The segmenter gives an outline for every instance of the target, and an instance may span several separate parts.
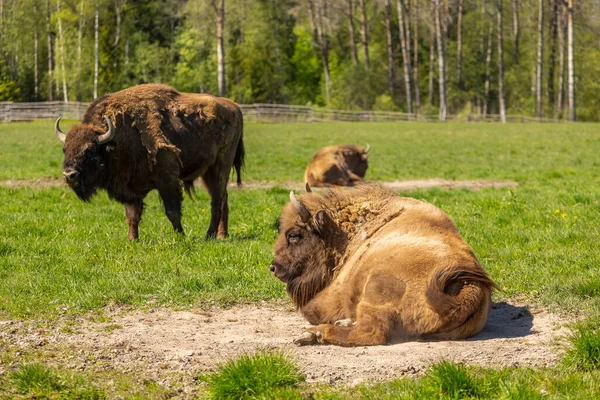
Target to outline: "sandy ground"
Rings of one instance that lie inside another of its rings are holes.
[[[91,372],[107,369],[134,374],[141,379],[151,379],[167,387],[177,386],[189,394],[197,384],[193,379],[199,374],[211,371],[224,362],[242,353],[252,353],[258,350],[281,349],[297,361],[309,382],[351,385],[364,381],[386,380],[394,377],[409,376],[421,373],[432,363],[443,359],[470,364],[489,366],[552,366],[556,364],[564,348],[564,338],[569,332],[563,317],[515,303],[500,302],[494,304],[486,327],[477,336],[464,341],[410,342],[389,344],[385,346],[347,348],[324,345],[297,347],[292,342],[309,324],[287,304],[239,305],[229,309],[216,309],[209,311],[176,311],[169,309],[157,309],[144,312],[120,309],[105,310],[104,315],[111,317],[109,322],[93,322],[94,318],[82,318],[75,322],[58,322],[51,327],[41,328],[36,323],[17,321],[0,321],[0,343],[23,352],[41,351],[50,356],[48,361],[63,368]]]
[[[405,191],[421,189],[439,188],[450,189],[461,189],[463,188],[476,190],[486,188],[491,188],[514,187],[518,186],[517,182],[506,180],[448,180],[436,178],[431,179],[379,182],[384,186],[397,191]],[[0,181],[0,186],[13,188],[26,187],[41,189],[49,187],[56,187],[65,185],[62,179],[54,178],[40,178],[42,179],[18,180],[12,180]],[[269,189],[275,187],[279,187],[289,189],[303,189],[304,185],[299,182],[289,182],[279,183],[267,181],[245,181],[240,189]],[[238,188],[234,182],[229,182],[229,188]],[[197,186],[202,186],[200,182]]]

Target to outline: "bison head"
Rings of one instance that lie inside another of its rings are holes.
[[[111,120],[106,115],[104,118],[107,124],[108,128],[104,130],[94,125],[88,124],[75,124],[66,135],[60,130],[59,123],[61,118],[56,119],[55,131],[59,139],[63,144],[63,151],[65,156],[63,164],[63,176],[66,182],[74,191],[81,200],[88,201],[93,195],[106,178],[107,153],[111,150],[111,141],[114,137],[115,129]]]
[[[297,307],[302,307],[320,291],[326,287],[333,277],[335,267],[343,250],[346,240],[345,236],[326,211],[320,210],[312,214],[303,202],[297,199],[293,191],[289,194],[291,202],[284,208],[280,221],[280,234],[275,244],[274,251],[275,257],[269,268],[274,276],[287,284],[287,290]]]

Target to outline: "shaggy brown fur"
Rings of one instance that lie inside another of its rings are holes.
[[[329,146],[321,149],[315,154],[306,169],[304,179],[310,186],[317,187],[348,186],[353,186],[361,182],[365,175],[368,165],[367,154],[368,150],[359,146],[351,145],[340,145],[338,146]]]
[[[287,290],[295,304],[313,326],[296,344],[329,343],[345,346],[376,345],[399,340],[424,339],[463,339],[480,331],[485,324],[491,303],[491,291],[494,285],[481,267],[472,251],[447,215],[431,204],[399,196],[376,185],[363,184],[353,188],[331,191],[324,194],[308,193],[297,197],[299,205],[291,203],[285,206],[280,221],[280,235],[275,244],[275,256],[270,268],[274,275],[287,284]],[[298,206],[308,210],[303,218]]]
[[[211,221],[206,237],[226,237],[228,232],[228,206],[226,186],[232,166],[236,169],[239,185],[241,181],[240,171],[244,161],[243,120],[240,108],[233,101],[204,94],[180,93],[168,86],[159,84],[140,85],[101,97],[92,103],[85,114],[81,123],[72,127],[64,140],[65,159],[63,165],[65,179],[82,200],[88,201],[98,189],[105,189],[111,197],[124,204],[129,228],[129,239],[136,239],[143,209],[143,200],[149,191],[157,189],[165,207],[165,211],[175,230],[182,233],[181,218],[182,183],[189,195],[193,194],[193,182],[196,178],[201,177],[211,197]],[[114,138],[106,144],[99,144],[97,138],[109,130],[104,117],[109,117],[115,128]]]

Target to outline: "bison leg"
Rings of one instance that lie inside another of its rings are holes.
[[[162,187],[158,189],[162,201],[164,206],[166,215],[171,223],[175,231],[184,235],[184,231],[181,222],[181,214],[182,216],[181,206],[183,198],[181,187],[178,181],[176,181],[176,185],[171,185],[167,187]]]
[[[372,275],[365,286],[364,293],[357,306],[355,323],[350,320],[337,320],[335,325],[329,324],[323,324],[307,329],[308,332],[314,334],[317,343],[326,343],[344,346],[379,345],[386,344],[398,318],[398,308],[407,287],[403,281],[392,276],[384,275]],[[312,343],[306,338],[295,342],[300,345]]]
[[[218,162],[209,168],[202,178],[211,198],[211,218],[209,227],[206,236],[207,240],[215,237],[224,238],[228,236],[228,200],[226,188],[229,168],[222,168],[228,173],[219,172]]]
[[[125,203],[125,209],[126,217],[128,224],[128,236],[129,240],[134,240],[138,238],[138,230],[139,224],[141,220],[141,216],[143,211],[143,204],[142,200],[138,200],[132,203]]]

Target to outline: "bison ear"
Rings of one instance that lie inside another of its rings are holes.
[[[327,236],[333,233],[335,229],[335,224],[331,217],[323,210],[319,210],[316,214],[314,218],[314,225],[313,223],[314,228],[321,237]]]

